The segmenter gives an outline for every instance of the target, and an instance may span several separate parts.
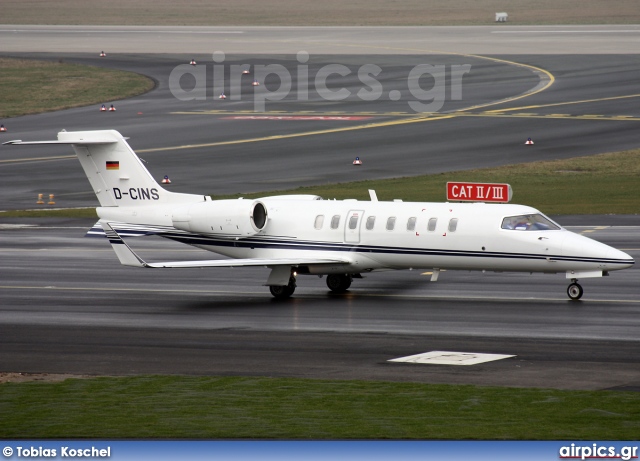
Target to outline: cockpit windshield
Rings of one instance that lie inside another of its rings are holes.
[[[505,217],[502,222],[501,228],[506,229],[524,231],[557,230],[561,230],[561,227],[542,214],[527,214],[529,215],[524,215]]]

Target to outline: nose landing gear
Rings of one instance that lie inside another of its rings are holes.
[[[577,279],[572,279],[572,283],[568,286],[567,291],[567,293],[570,299],[576,301],[580,299],[582,297],[583,293],[583,289],[581,285],[577,283]]]

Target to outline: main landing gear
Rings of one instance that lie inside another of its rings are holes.
[[[583,293],[583,289],[581,285],[577,283],[577,279],[572,279],[572,283],[568,286],[567,291],[568,296],[572,300],[578,300],[582,297]]]
[[[353,277],[349,274],[329,274],[326,279],[326,283],[328,287],[332,292],[337,293],[341,293],[347,291],[351,285]]]
[[[294,276],[291,276],[288,285],[280,286],[270,286],[270,291],[273,296],[277,299],[286,299],[290,297],[294,293],[296,286],[296,280]]]
[[[326,283],[330,290],[335,293],[342,293],[348,290],[351,285],[353,278],[352,274],[331,274],[327,276]],[[277,299],[286,299],[292,296],[296,287],[296,278],[292,275],[289,280],[288,285],[281,286],[279,285],[273,285],[269,287],[271,294]],[[358,278],[360,274],[356,274],[356,278]]]

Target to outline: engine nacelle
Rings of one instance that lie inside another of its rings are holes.
[[[262,202],[254,200],[235,199],[231,200],[207,201],[190,205],[174,210],[172,217],[173,226],[178,229],[201,234],[213,234],[223,237],[235,238],[252,236],[263,230],[267,223],[267,208]]]

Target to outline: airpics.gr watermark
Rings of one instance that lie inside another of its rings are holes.
[[[309,101],[311,95],[326,101],[342,101],[354,97],[362,101],[377,101],[385,98],[392,101],[406,99],[410,109],[416,112],[438,112],[444,105],[449,89],[449,100],[462,100],[462,77],[471,71],[471,64],[419,64],[410,69],[403,79],[394,78],[394,87],[407,83],[401,90],[396,89],[386,90],[380,78],[385,70],[376,64],[362,64],[355,70],[343,64],[327,64],[312,72],[309,67],[309,52],[299,51],[296,56],[297,64],[293,70],[279,64],[225,64],[225,52],[218,51],[213,53],[213,62],[212,66],[183,64],[175,67],[169,77],[169,88],[174,97],[182,101],[207,101],[207,82],[212,78],[213,98],[224,94],[226,99],[233,101],[253,99],[254,111],[265,112],[267,102],[281,101],[286,99],[296,101]],[[247,77],[242,73],[250,67],[252,71],[253,91],[249,94],[242,94],[242,79]],[[277,88],[263,84],[269,78],[270,82],[279,81]],[[182,87],[186,79],[190,80],[186,88]]]
[[[607,446],[596,443],[585,445],[571,443],[571,445],[561,447],[559,451],[559,459],[578,459],[582,460],[591,459],[613,459],[627,461],[638,458],[638,446],[623,446],[619,448],[615,446]]]

